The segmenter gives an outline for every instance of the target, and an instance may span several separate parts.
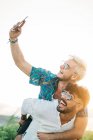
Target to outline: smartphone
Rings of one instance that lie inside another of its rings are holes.
[[[22,25],[28,17],[27,15],[20,23],[21,24],[15,25],[12,29],[12,31],[15,31],[19,29],[17,28],[22,26]]]
[[[22,22],[26,22],[24,21],[29,17],[27,16],[20,22],[19,27],[24,23]]]

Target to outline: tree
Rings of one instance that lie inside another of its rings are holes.
[[[11,120],[9,120],[7,124],[1,127],[0,128],[0,140],[14,140],[16,135],[16,132],[18,128],[18,124],[17,121],[15,117],[12,117]]]

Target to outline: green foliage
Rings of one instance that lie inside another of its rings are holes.
[[[5,126],[0,128],[0,140],[14,140],[14,139],[16,135],[16,131],[17,127],[16,126],[8,125],[10,126]]]
[[[14,140],[16,135],[16,132],[19,126],[17,122],[17,120],[13,115],[9,120],[7,124],[1,127],[0,128],[0,140]],[[93,140],[93,131],[86,131],[82,139],[80,140]]]
[[[86,131],[82,139],[80,140],[93,140],[93,131]]]
[[[17,132],[18,125],[15,118],[13,116],[13,119],[12,117],[10,121],[9,119],[9,122],[5,125],[1,127],[0,128],[0,140],[14,140],[16,135],[16,130]]]

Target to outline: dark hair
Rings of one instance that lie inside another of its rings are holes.
[[[70,94],[77,94],[79,98],[83,101],[84,107],[85,108],[89,102],[90,98],[89,92],[87,88],[80,86],[79,86],[76,84],[68,84],[66,88],[66,90],[70,92]]]

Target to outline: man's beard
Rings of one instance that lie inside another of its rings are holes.
[[[63,81],[70,81],[72,76],[70,76],[66,78],[64,76]]]
[[[59,81],[70,81],[71,80],[71,76],[68,77],[64,78],[66,77],[60,78],[59,77]]]
[[[76,109],[76,106],[75,105],[70,108],[66,108],[65,110],[61,110],[59,106],[57,106],[57,111],[61,113],[66,114],[71,112]]]

